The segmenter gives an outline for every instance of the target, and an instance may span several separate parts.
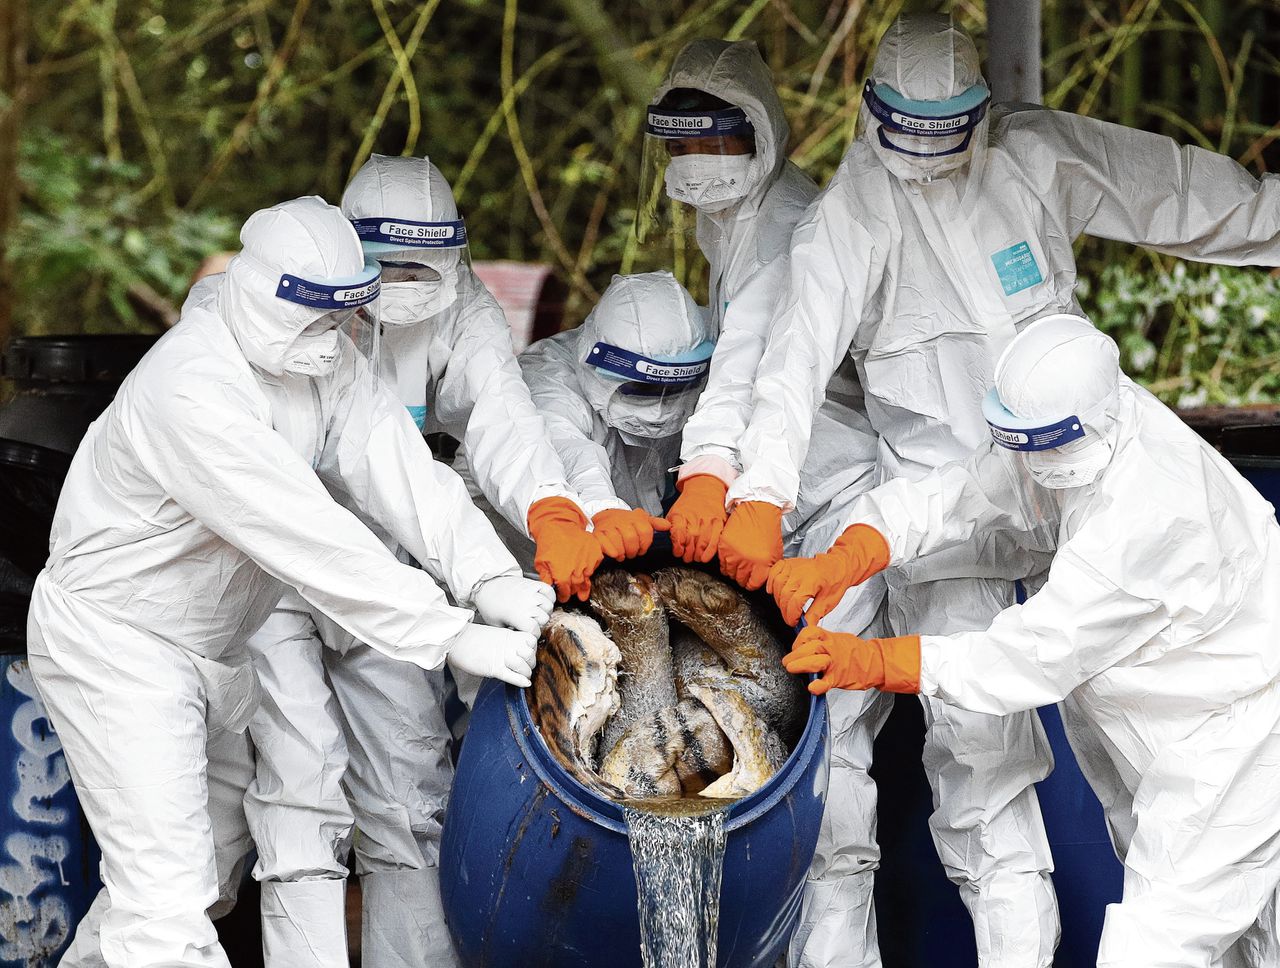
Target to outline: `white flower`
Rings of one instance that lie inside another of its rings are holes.
[[[1178,408],[1193,408],[1203,406],[1207,401],[1208,393],[1206,388],[1201,387],[1189,393],[1185,393],[1180,396],[1177,403]]]
[[[1269,316],[1269,312],[1266,306],[1261,304],[1255,304],[1248,307],[1248,317],[1251,327],[1255,328],[1259,327],[1265,323]]]
[[[1220,311],[1213,305],[1205,305],[1196,308],[1194,312],[1198,319],[1207,327],[1215,327],[1220,318]]]
[[[1157,355],[1157,349],[1150,343],[1145,343],[1140,347],[1131,352],[1131,363],[1134,368],[1138,370],[1144,370],[1155,362]]]

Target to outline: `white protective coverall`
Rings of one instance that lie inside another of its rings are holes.
[[[675,495],[672,470],[679,454],[680,432],[698,398],[698,386],[661,397],[626,397],[616,392],[619,385],[587,362],[591,348],[601,341],[659,361],[678,357],[715,338],[706,315],[671,274],[666,271],[615,277],[581,327],[539,341],[520,354],[519,362],[536,407],[546,419],[550,436],[567,469],[570,484],[581,496],[589,516],[611,508],[638,508],[660,517]]]
[[[439,897],[439,839],[453,774],[450,732],[444,715],[445,671],[411,668],[346,632],[296,595],[289,595],[250,642],[265,698],[249,729],[259,756],[257,776],[245,803],[259,858],[253,874],[262,882],[264,943],[269,968],[346,965],[343,898],[353,820],[355,863],[362,887],[362,963],[368,968],[456,964]],[[460,440],[484,492],[522,535],[529,505],[546,496],[576,499],[518,370],[506,319],[495,300],[456,249],[394,248],[366,242],[366,255],[399,263],[438,263],[447,284],[417,299],[419,283],[383,283],[382,376],[423,432],[445,431]],[[432,226],[462,226],[450,185],[429,159],[374,155],[356,174],[341,200],[343,212],[351,220],[394,221]],[[403,561],[405,544],[357,510]],[[433,315],[415,318],[414,305]]]
[[[1215,968],[1221,964],[1277,965],[1273,897],[1280,873],[1280,718],[1280,533],[1272,507],[1218,454],[1151,395],[1118,374],[1114,343],[1097,333],[1092,347],[1072,346],[1069,326],[1056,345],[1003,360],[995,378],[1000,400],[1021,417],[1045,416],[1036,407],[1081,414],[1100,403],[1084,427],[1101,438],[1102,470],[1088,484],[1049,488],[1036,483],[1038,458],[1059,459],[1053,450],[1021,455],[989,443],[972,456],[916,481],[898,478],[856,501],[850,519],[882,530],[895,564],[947,548],[970,553],[997,532],[1037,548],[1057,548],[1046,584],[1025,603],[999,613],[988,629],[921,637],[921,693],[976,712],[999,716],[1060,701],[1069,740],[1086,777],[1103,804],[1113,844],[1125,867],[1123,901],[1107,910],[1098,963],[1101,968]],[[1087,399],[1107,368],[1111,387],[1103,399]],[[1035,325],[1057,327],[1061,316]]]
[[[486,581],[519,572],[451,471],[434,462],[403,407],[373,379],[362,356],[343,338],[331,371],[313,377],[291,372],[301,333],[324,313],[276,297],[284,272],[305,280],[350,278],[365,263],[353,229],[337,209],[311,197],[282,204],[251,216],[240,235],[245,250],[232,261],[215,297],[189,303],[180,321],[141,361],[77,450],[54,519],[49,562],[35,585],[29,627],[31,669],[64,747],[80,799],[101,848],[108,903],[96,904],[104,961],[110,966],[228,966],[207,913],[219,896],[214,850],[221,801],[244,795],[217,775],[205,743],[219,730],[243,731],[258,692],[245,638],[270,613],[286,584],[357,636],[396,657],[433,669],[468,632],[472,612],[449,603],[435,581],[445,582],[456,601],[467,604]],[[425,571],[399,564],[367,527],[330,497],[326,484],[351,497],[425,564]]]
[[[956,170],[911,178],[910,159],[880,145],[876,122],[863,108],[862,129],[829,184],[794,234],[789,279],[755,387],[752,418],[740,445],[744,473],[732,486],[729,499],[793,504],[802,485],[816,403],[833,370],[852,357],[865,395],[867,413],[879,436],[882,479],[913,478],[969,453],[988,438],[980,407],[996,358],[1020,326],[1039,316],[1076,307],[1073,241],[1082,233],[1140,244],[1181,256],[1233,264],[1280,263],[1280,183],[1269,175],[1261,183],[1228,158],[1155,135],[1061,112],[1031,108],[991,112],[974,133],[971,159]],[[998,718],[947,707],[926,696],[925,766],[934,788],[933,834],[940,856],[972,913],[983,966],[1048,966],[1057,936],[1056,906],[1047,873],[1051,862],[1032,785],[1052,768],[1048,745],[1032,713]],[[946,553],[888,573],[890,630],[941,634],[982,629],[1014,599],[1013,581],[1043,569],[1031,555],[993,539],[982,562],[948,562]],[[909,98],[942,101],[982,81],[974,44],[945,17],[903,17],[888,29],[871,75]],[[878,965],[842,948],[867,920],[855,901],[866,890],[829,885],[831,915],[847,918],[845,932],[824,930],[807,965]],[[862,870],[875,848],[853,838],[835,846],[830,876]],[[843,793],[873,807],[875,791],[868,776],[862,793]],[[884,706],[889,699],[868,692],[852,702]]]

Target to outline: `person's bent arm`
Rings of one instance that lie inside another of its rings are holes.
[[[394,537],[428,572],[445,582],[457,601],[470,605],[477,586],[498,575],[519,574],[518,565],[480,510],[472,503],[461,478],[449,466],[435,460],[408,412],[388,389],[365,368],[358,366],[354,384],[344,392],[349,400],[336,403],[339,418],[332,422],[317,473],[349,496],[361,510]]]
[[[993,532],[1035,533],[1036,547],[1053,548],[1056,537],[1056,514],[1051,503],[1028,482],[1013,458],[990,445],[966,461],[949,464],[917,481],[899,477],[853,499],[846,516],[847,525],[829,551],[815,556],[782,560],[770,569],[767,585],[788,622],[794,623],[805,609],[813,622],[832,610],[848,589],[867,580],[890,565],[904,566],[921,556],[978,541],[987,541]]]
[[[570,487],[580,496],[587,516],[592,517],[605,509],[625,509],[629,506],[617,496],[612,481],[609,457],[605,448],[593,439],[594,411],[580,391],[579,369],[583,364],[574,358],[572,350],[577,341],[577,333],[566,333],[540,340],[519,355],[519,365],[533,403],[545,421],[551,443],[563,464]]]
[[[751,419],[739,445],[743,473],[729,490],[730,503],[754,501],[769,503],[788,510],[794,506],[798,494],[800,473],[808,449],[814,419],[836,366],[849,348],[862,313],[870,281],[877,272],[873,242],[866,230],[851,217],[838,219],[823,210],[824,196],[794,231],[787,291],[778,305],[778,317],[770,332],[753,393]]]
[[[981,714],[1003,715],[1061,701],[1075,688],[1135,652],[1170,623],[1164,603],[1129,594],[1102,575],[1067,545],[1058,553],[1044,587],[1022,605],[1003,610],[988,630],[921,638],[920,692]]]
[[[1014,113],[1009,120],[1013,151],[1049,152],[1055,164],[1026,166],[1032,177],[1045,179],[1037,188],[1048,196],[1058,194],[1069,217],[1072,238],[1082,233],[1148,247],[1187,259],[1235,265],[1280,265],[1280,178],[1271,173],[1257,178],[1228,156],[1197,147],[1181,145],[1165,136],[1065,112],[1038,110]]]
[[[698,473],[713,473],[730,485],[740,469],[738,447],[751,415],[753,390],[779,296],[786,284],[789,265],[788,256],[782,255],[766,265],[737,293],[725,308],[721,327],[706,383],[694,412],[683,429],[681,449],[681,478]]]
[[[1057,525],[1051,499],[1033,485],[1018,465],[1017,459],[993,445],[986,445],[967,460],[950,463],[917,481],[898,477],[856,498],[848,513],[848,525],[862,524],[877,529],[888,542],[891,564],[903,565],[923,556],[965,544],[998,531],[1019,533],[1042,532]],[[1052,546],[1054,537],[1044,534],[1039,546]]]
[[[435,398],[437,417],[442,426],[462,442],[474,479],[491,503],[515,527],[527,535],[527,518],[530,507],[541,499],[556,497],[579,503],[579,496],[566,479],[566,469],[549,437],[548,428],[526,385],[512,347],[510,328],[497,302],[479,280],[472,280],[477,288],[460,310],[452,332],[446,335],[451,351]]]
[[[431,669],[440,666],[452,641],[465,630],[473,616],[469,610],[452,606],[427,573],[399,562],[364,524],[334,501],[310,466],[267,423],[253,418],[253,401],[237,399],[236,388],[224,389],[227,405],[212,406],[207,392],[193,396],[177,386],[136,419],[129,433],[145,469],[181,508],[228,543],[240,549],[268,573],[288,585],[358,639],[391,656]],[[162,423],[155,422],[154,413],[167,415]],[[447,501],[438,511],[448,513]]]

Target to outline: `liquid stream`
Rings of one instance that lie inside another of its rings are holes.
[[[725,822],[728,802],[688,799],[645,803],[643,810],[624,803],[623,810],[629,832],[637,888],[642,957],[645,968],[715,968],[725,841]]]

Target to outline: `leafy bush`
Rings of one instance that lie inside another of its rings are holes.
[[[1280,401],[1280,279],[1264,271],[1155,260],[1144,266],[1122,263],[1103,268],[1096,282],[1082,278],[1078,292],[1083,309],[1120,344],[1123,368],[1170,405],[1191,408],[1210,404],[1233,405]]]
[[[822,184],[835,169],[854,130],[862,81],[883,28],[908,4],[788,0],[633,0],[627,4],[585,0],[130,0],[0,0],[25,4],[30,13],[30,99],[23,124],[22,215],[13,233],[18,331],[108,330],[156,325],[136,309],[149,295],[179,305],[199,258],[236,244],[235,227],[256,208],[310,192],[337,201],[348,178],[371,152],[430,155],[454,182],[477,257],[549,262],[570,285],[567,323],[581,320],[614,271],[653,264],[630,233],[638,183],[643,107],[674,53],[695,36],[755,39],[772,70],[791,123],[791,158]],[[1280,124],[1280,7],[1275,0],[1043,0],[1045,104],[1151,130],[1233,156],[1255,173],[1280,166]],[[1174,270],[1170,260],[1089,241],[1080,248],[1080,274],[1090,306],[1126,345],[1126,363],[1168,400],[1279,399],[1272,339],[1273,282],[1253,271]],[[984,45],[983,3],[946,4]]]
[[[140,319],[133,297],[181,302],[197,264],[208,254],[237,244],[234,221],[209,210],[153,212],[139,204],[138,196],[148,181],[141,167],[125,161],[110,162],[100,156],[80,153],[66,139],[46,133],[37,149],[34,138],[24,142],[20,173],[28,193],[10,242],[17,287],[25,297],[16,306],[19,332],[34,333],[107,332],[156,326],[156,318]]]

